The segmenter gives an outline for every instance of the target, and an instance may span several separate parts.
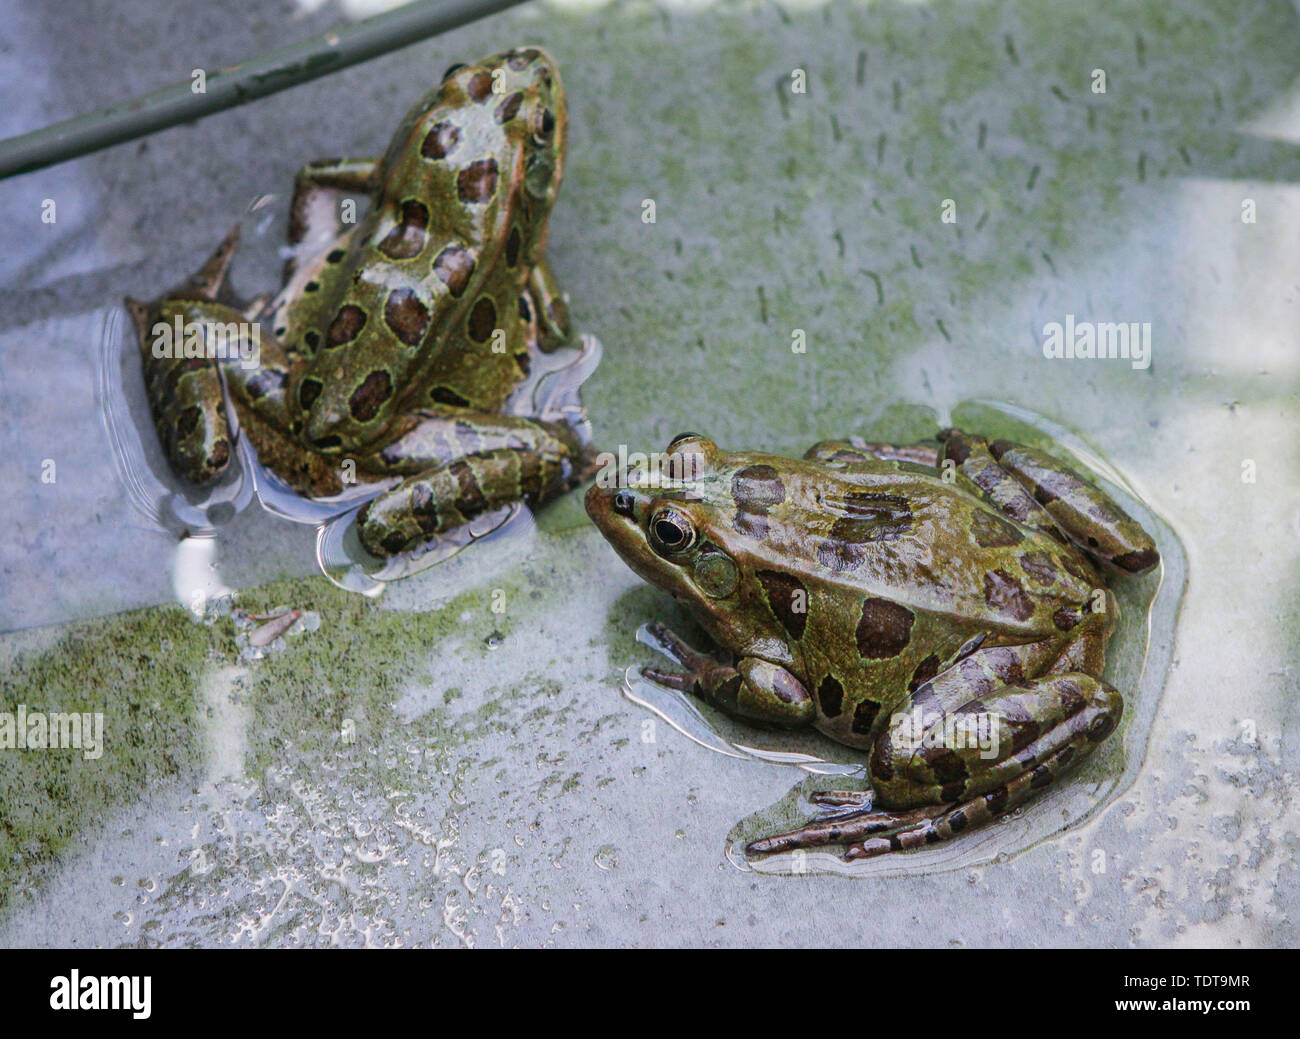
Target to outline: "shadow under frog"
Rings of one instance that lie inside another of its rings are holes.
[[[669,444],[667,472],[634,471],[618,486],[595,485],[586,496],[587,511],[606,538],[631,569],[687,606],[710,637],[732,657],[721,662],[696,651],[659,624],[651,633],[687,671],[644,670],[646,678],[695,695],[738,719],[792,729],[812,728],[865,754],[873,791],[827,791],[813,796],[824,814],[800,829],[752,841],[747,851],[754,856],[824,845],[842,845],[846,858],[866,858],[949,839],[1015,808],[1077,765],[1114,731],[1124,709],[1121,694],[1101,678],[1118,608],[1102,574],[1145,574],[1161,562],[1152,538],[1105,493],[1038,450],[949,430],[930,441],[904,446],[850,440],[819,443],[800,460],[750,452],[726,454],[698,434],[685,434]]]
[[[505,51],[474,65],[457,65],[405,117],[383,157],[310,162],[295,177],[288,233],[294,253],[277,296],[241,302],[227,286],[227,272],[238,240],[237,226],[195,276],[150,303],[126,300],[138,332],[151,411],[170,466],[184,479],[199,486],[217,480],[231,463],[234,431],[222,385],[261,463],[300,492],[317,498],[338,495],[349,476],[359,483],[389,482],[356,518],[359,540],[373,556],[395,556],[509,502],[541,505],[580,482],[590,463],[574,427],[521,414],[506,406],[541,352],[552,352],[571,338],[565,302],[543,257],[549,216],[563,173],[567,117],[560,77],[546,53],[534,48]],[[157,338],[172,327],[194,328],[206,346],[201,357],[156,350]],[[340,220],[339,193],[367,196],[372,203],[362,222],[348,226]],[[253,352],[258,360],[247,367],[238,357]]]

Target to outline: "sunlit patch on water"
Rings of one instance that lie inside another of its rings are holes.
[[[1027,410],[993,401],[974,401],[957,406],[943,425],[1047,448],[1104,487],[1154,537],[1163,560],[1157,571],[1140,578],[1118,578],[1109,584],[1121,607],[1115,632],[1108,646],[1105,678],[1124,695],[1125,709],[1119,730],[1063,780],[995,822],[925,848],[852,861],[845,860],[836,846],[749,857],[744,848],[757,838],[795,829],[816,818],[842,813],[810,802],[810,794],[828,789],[869,791],[863,752],[837,744],[815,732],[771,732],[744,725],[692,696],[645,679],[636,665],[625,671],[623,694],[692,741],[720,755],[797,768],[809,774],[778,803],[741,819],[726,837],[726,856],[739,869],[768,874],[791,875],[830,873],[852,876],[945,872],[1006,861],[1063,832],[1083,826],[1132,787],[1145,759],[1150,731],[1170,665],[1175,627],[1186,583],[1187,555],[1170,526],[1144,505],[1139,494],[1077,434]],[[637,640],[667,656],[664,647],[645,626],[637,632]]]
[[[363,550],[356,533],[356,518],[364,504],[400,482],[399,477],[346,487],[341,494],[326,498],[304,497],[261,464],[248,438],[239,435],[237,413],[226,393],[226,413],[236,445],[235,460],[219,481],[206,488],[192,487],[172,474],[157,440],[145,395],[134,332],[121,307],[107,311],[99,339],[96,386],[100,415],[119,479],[129,501],[147,527],[174,535],[181,542],[217,539],[225,527],[254,501],[273,516],[317,527],[316,559],[323,573],[343,589],[377,596],[388,584],[435,566],[475,543],[509,533],[532,522],[527,509],[518,503],[498,508],[403,555],[379,560]],[[505,401],[501,412],[569,425],[582,445],[590,445],[593,431],[580,401],[580,387],[599,365],[603,347],[594,336],[581,336],[570,346],[535,356],[528,375]],[[183,547],[172,562],[177,599],[190,609],[194,600],[227,591],[216,572],[215,541],[204,546],[206,571],[197,578],[192,572],[195,552]],[[283,218],[275,196],[262,196],[248,206],[257,237],[269,235]],[[306,243],[292,253],[301,259],[331,243]]]

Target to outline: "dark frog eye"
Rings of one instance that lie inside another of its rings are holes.
[[[691,547],[695,543],[696,536],[695,527],[686,515],[675,509],[662,509],[652,516],[649,526],[650,540],[655,549],[664,553],[679,553]]]
[[[532,130],[534,138],[537,144],[542,145],[549,143],[554,132],[555,126],[555,117],[549,108],[543,108],[534,115],[532,122]]]
[[[444,82],[460,70],[467,67],[466,63],[461,62],[450,65],[443,75],[443,80]]]

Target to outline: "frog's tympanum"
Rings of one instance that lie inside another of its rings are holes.
[[[1103,680],[1104,655],[1118,608],[1101,574],[1141,574],[1160,563],[1153,540],[1110,497],[1039,450],[949,430],[930,443],[902,446],[846,441],[819,443],[800,460],[748,452],[727,454],[698,434],[684,434],[669,446],[667,475],[638,469],[618,487],[596,486],[586,495],[587,512],[620,556],[642,577],[685,603],[729,658],[723,662],[698,653],[658,625],[654,632],[687,673],[645,670],[646,677],[697,696],[737,718],[791,728],[809,726],[864,752],[873,792],[830,792],[815,796],[823,815],[797,831],[754,841],[751,855],[822,845],[842,845],[847,858],[861,858],[949,839],[1027,800],[1085,757],[1116,728],[1124,705],[1120,694]]]
[[[517,49],[451,71],[407,114],[382,158],[320,160],[304,167],[295,179],[288,234],[293,253],[280,294],[244,304],[225,285],[237,235],[234,230],[198,274],[150,304],[127,301],[140,335],[150,407],[170,464],[181,477],[200,485],[214,480],[231,464],[233,429],[223,398],[222,376],[242,432],[248,436],[263,464],[302,493],[319,497],[339,494],[348,482],[395,481],[357,516],[360,541],[374,555],[397,555],[488,510],[518,500],[538,505],[574,485],[583,467],[583,451],[570,427],[502,409],[541,351],[550,352],[569,338],[567,309],[543,257],[549,214],[560,183],[565,155],[566,107],[558,73],[548,56],[536,49]],[[255,335],[260,355],[254,364],[192,356],[157,356],[156,339],[171,325],[248,338]],[[347,220],[346,196],[371,202],[360,222]]]

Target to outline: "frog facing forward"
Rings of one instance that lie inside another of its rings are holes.
[[[1160,563],[1154,541],[1106,494],[1039,450],[947,429],[934,441],[904,446],[849,441],[821,442],[799,460],[758,453],[724,453],[703,436],[685,433],[669,445],[667,472],[638,469],[622,481],[599,481],[586,495],[586,510],[615,551],[638,575],[684,602],[729,658],[719,661],[696,651],[658,624],[651,631],[686,672],[645,669],[647,678],[693,694],[736,718],[788,728],[811,727],[865,753],[872,792],[832,791],[813,796],[823,814],[801,829],[752,842],[751,855],[837,844],[848,858],[863,858],[949,839],[1022,803],[1083,759],[1116,728],[1123,709],[1122,695],[1101,678],[1117,606],[1101,574],[1145,574]],[[959,729],[980,739],[951,738]]]
[[[294,250],[277,296],[242,302],[227,287],[226,275],[237,241],[237,227],[198,273],[154,302],[126,301],[138,330],[151,411],[170,466],[185,480],[201,485],[216,480],[230,465],[235,427],[226,411],[223,380],[241,433],[249,437],[261,463],[300,492],[317,497],[338,496],[348,482],[388,484],[357,514],[359,540],[375,556],[397,555],[505,503],[541,504],[576,484],[588,463],[574,423],[536,418],[515,402],[540,352],[550,353],[570,339],[566,306],[543,256],[549,216],[563,173],[567,116],[559,74],[549,57],[538,49],[514,49],[452,70],[405,117],[382,158],[321,160],[305,166],[295,178],[287,238]],[[156,350],[157,338],[172,326],[198,330],[208,348],[202,357]],[[372,203],[360,223],[341,220],[343,195],[364,196]]]

